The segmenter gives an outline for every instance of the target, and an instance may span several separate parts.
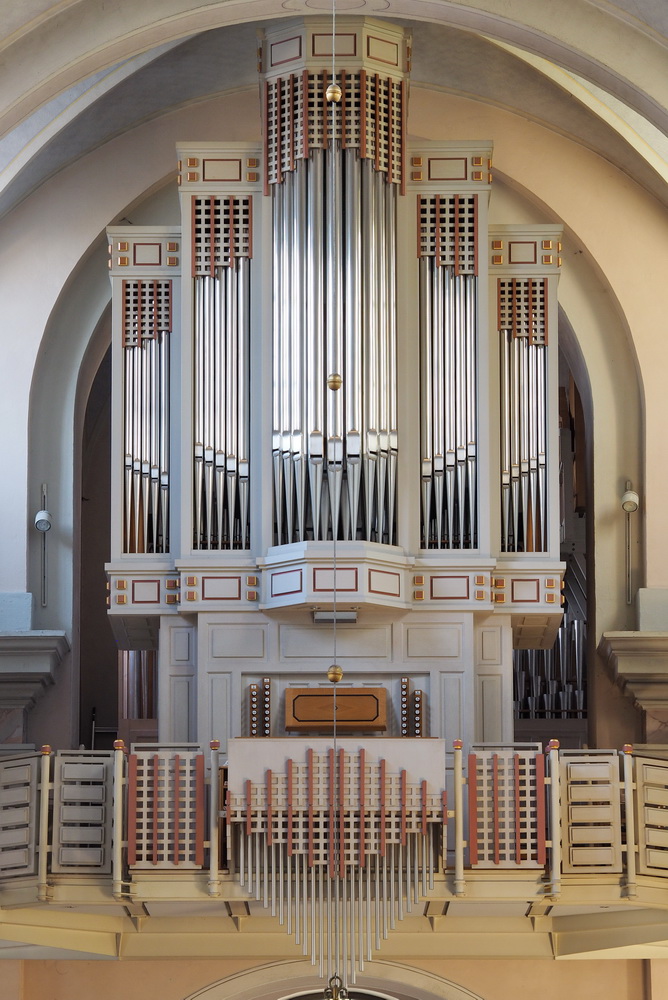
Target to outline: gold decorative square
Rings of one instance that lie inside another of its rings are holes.
[[[165,586],[167,590],[175,590],[179,588],[179,580],[175,579],[167,579],[165,582]]]
[[[259,598],[258,597],[257,591],[253,590],[248,590],[247,593],[246,597],[248,601],[255,601]]]
[[[488,176],[487,183],[490,184],[492,183],[493,177],[492,173],[490,172],[489,171]]]
[[[550,255],[543,255],[542,258],[542,263],[545,265],[549,265],[553,264],[553,255],[549,254]]]
[[[422,590],[415,590],[413,595],[414,599],[414,600],[419,601],[424,600],[424,591]]]
[[[127,595],[123,594],[121,595],[117,595],[116,598],[116,603],[119,605],[123,605],[127,604]]]
[[[492,264],[495,265],[499,265],[503,264],[503,259],[502,255],[492,255]]]
[[[247,172],[247,182],[251,183],[256,182],[258,181],[259,177],[258,173],[256,172]]]
[[[556,582],[554,578],[546,578],[545,581],[545,586],[547,589],[551,589],[555,588],[556,584]]]
[[[170,266],[178,266],[179,261],[177,256],[168,256],[167,259],[167,265]]]
[[[251,587],[253,587],[257,586],[258,582],[258,577],[254,575],[252,575],[247,577],[247,585]]]
[[[196,586],[198,581],[196,576],[187,576],[186,579],[186,585],[192,587],[192,586]]]
[[[545,596],[545,602],[548,603],[553,604],[551,603],[556,603],[556,595],[553,593],[547,593]]]
[[[503,241],[501,240],[496,240],[496,239],[491,241],[491,249],[494,250],[502,250],[503,248]]]
[[[413,171],[411,175],[411,179],[414,181],[421,182],[423,179],[423,175],[422,171]]]
[[[411,158],[411,165],[415,167],[423,167],[423,158],[420,156],[415,156]]]
[[[178,603],[178,596],[175,594],[166,594],[166,604],[171,605]]]
[[[120,241],[117,245],[117,249],[119,253],[127,253],[129,250],[129,243],[126,241]]]
[[[494,586],[497,588],[503,588],[507,585],[506,584],[505,578],[495,578],[494,582]]]
[[[553,241],[551,240],[543,240],[541,244],[541,248],[544,250],[552,250],[553,248]]]
[[[475,593],[475,599],[478,600],[484,600],[485,598],[485,592],[482,590],[476,590]]]
[[[125,256],[122,256],[117,258],[117,265],[120,266],[128,266],[129,264],[129,258]]]
[[[425,579],[424,575],[416,575],[413,579],[414,585],[420,587],[425,585]]]
[[[199,179],[199,173],[197,172],[188,172],[187,176],[187,180],[190,182],[197,182]]]
[[[116,581],[116,589],[119,590],[126,590],[127,588],[127,581],[124,579],[120,579]]]
[[[111,586],[110,582],[107,582],[105,586],[107,591],[110,591],[111,587]]]
[[[483,157],[481,156],[473,156],[471,161],[473,166],[482,166],[483,164]]]
[[[199,165],[199,159],[194,157],[189,157],[187,160],[187,167],[189,168],[198,167]]]
[[[197,600],[197,593],[194,591],[188,591],[186,594],[186,598],[188,602],[193,602]]]
[[[479,575],[474,577],[474,582],[476,586],[483,586],[485,583],[485,577],[481,575]]]
[[[259,168],[259,159],[255,157],[247,158],[247,168]]]
[[[177,252],[179,249],[179,243],[175,241],[168,241],[167,248],[168,252]]]
[[[482,181],[483,179],[483,171],[472,171],[472,179],[475,181]]]
[[[497,603],[502,604],[506,602],[506,599],[505,594],[500,594],[498,593],[494,595],[494,602]]]
[[[177,168],[179,172],[182,171],[183,167],[183,163],[181,159],[179,159],[177,163]]]
[[[560,241],[558,241],[556,245],[556,249],[558,253],[561,253],[562,251],[562,242]]]
[[[560,267],[561,267],[563,262],[561,256],[557,257],[557,266]]]

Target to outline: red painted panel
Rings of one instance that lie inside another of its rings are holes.
[[[536,784],[535,792],[536,796],[536,830],[537,848],[536,859],[540,865],[544,865],[546,861],[546,844],[545,821],[546,816],[545,803],[545,759],[543,755],[538,753],[535,760]]]
[[[195,862],[198,866],[203,867],[204,861],[205,803],[205,766],[203,754],[198,754],[195,763]],[[215,779],[212,773],[212,784]]]
[[[135,754],[130,754],[128,760],[128,820],[127,843],[128,865],[133,866],[136,862],[136,824],[137,818],[136,814],[137,792],[137,758]]]

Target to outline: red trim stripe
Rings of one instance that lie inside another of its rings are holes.
[[[386,854],[386,763],[385,759],[381,759],[379,763],[380,766],[379,775],[380,821],[380,853],[383,858]]]
[[[535,757],[536,799],[536,859],[539,865],[544,865],[546,862],[546,833],[545,824],[546,820],[545,797],[545,757],[540,753]],[[556,781],[556,774],[552,779]]]
[[[328,812],[329,816],[328,829],[329,838],[328,855],[328,865],[329,877],[333,878],[334,874],[335,856],[335,814],[334,810],[335,800],[335,783],[336,779],[335,770],[334,749],[330,748],[328,752],[328,760],[329,808]]]
[[[314,786],[313,759],[313,751],[310,747],[307,751],[307,799],[308,821],[308,864],[311,868],[314,863],[314,812],[313,808]]]
[[[478,864],[478,833],[477,810],[477,756],[474,754],[468,754],[468,795],[469,817],[469,861],[471,866]]]
[[[136,864],[137,830],[137,758],[135,754],[130,754],[128,760],[128,775],[127,786],[128,816],[127,847],[128,865],[132,866]]]
[[[273,773],[271,769],[267,769],[266,774],[266,788],[267,810],[267,842],[270,847],[273,843],[273,809],[272,786],[272,775]]]
[[[366,859],[366,831],[365,786],[365,751],[362,747],[359,751],[359,768],[358,772],[359,792],[359,862],[361,867],[365,867]]]
[[[407,808],[406,805],[406,784],[407,780],[406,775],[406,771],[402,769],[400,773],[400,795],[401,817],[401,843],[404,847],[406,843]]]
[[[252,831],[252,813],[251,809],[252,795],[252,788],[250,780],[246,780],[245,785],[246,810],[245,827],[246,836],[250,836]]]
[[[339,757],[338,765],[338,785],[339,793],[338,797],[339,825],[339,878],[343,878],[345,867],[345,810],[342,791],[344,787],[344,773],[345,757],[343,749],[339,749],[338,753]]]
[[[287,761],[287,848],[288,856],[292,856],[294,852],[293,841],[293,760],[289,758]]]
[[[204,839],[205,817],[205,766],[203,754],[197,754],[195,761],[195,864],[202,868],[204,864]],[[212,783],[216,778],[212,773]]]
[[[500,861],[500,839],[499,822],[500,818],[499,801],[499,761],[498,754],[494,753],[492,757],[493,783],[493,832],[494,854],[494,862],[497,866]]]
[[[514,754],[514,809],[515,831],[515,858],[517,864],[521,864],[522,860],[521,833],[521,810],[520,787],[520,761],[518,753]]]
[[[421,812],[422,834],[425,837],[427,833],[427,784],[426,780],[422,780],[421,785]]]
[[[152,828],[152,864],[158,865],[158,836],[159,824],[158,820],[159,806],[159,758],[157,754],[152,757],[152,764],[151,768],[152,774],[152,790],[153,794],[152,799],[153,805]]]

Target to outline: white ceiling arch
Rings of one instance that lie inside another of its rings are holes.
[[[215,0],[203,5],[187,0],[120,0],[113,7],[99,0],[53,3],[37,0],[24,6],[34,15],[28,20],[12,17],[13,0],[0,0],[2,23],[15,29],[0,42],[0,136],[8,132],[45,103],[94,74],[160,46],[222,25],[271,19],[330,7],[329,0]],[[443,23],[511,43],[582,76],[636,110],[659,128],[668,129],[668,75],[665,71],[666,47],[659,17],[641,21],[637,15],[638,5],[605,3],[588,0],[560,0],[560,4],[544,4],[529,0],[467,0],[466,4],[448,0],[358,0],[354,12]]]

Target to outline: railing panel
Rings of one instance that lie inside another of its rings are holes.
[[[472,868],[536,868],[545,865],[545,804],[544,759],[542,753],[535,749],[500,747],[474,748],[468,760],[469,820],[469,863]]]
[[[611,751],[560,751],[560,762],[562,791],[561,816],[563,851],[562,870],[564,874],[587,873],[617,873],[622,871],[621,805],[620,786],[620,767],[618,755]]]
[[[668,869],[668,760],[635,757],[636,819],[639,853],[638,864],[638,874],[665,876]]]
[[[202,868],[204,864],[204,833],[206,823],[204,755],[191,749],[163,749],[157,748],[133,753],[129,757],[128,780],[128,865],[135,869],[185,870]]]
[[[111,870],[112,787],[113,767],[113,752],[61,751],[56,755],[53,783],[53,828],[51,870],[55,873],[90,873],[108,874]]]
[[[0,760],[0,882],[17,877],[33,876],[37,874],[38,789],[41,754],[32,754],[24,756]]]

